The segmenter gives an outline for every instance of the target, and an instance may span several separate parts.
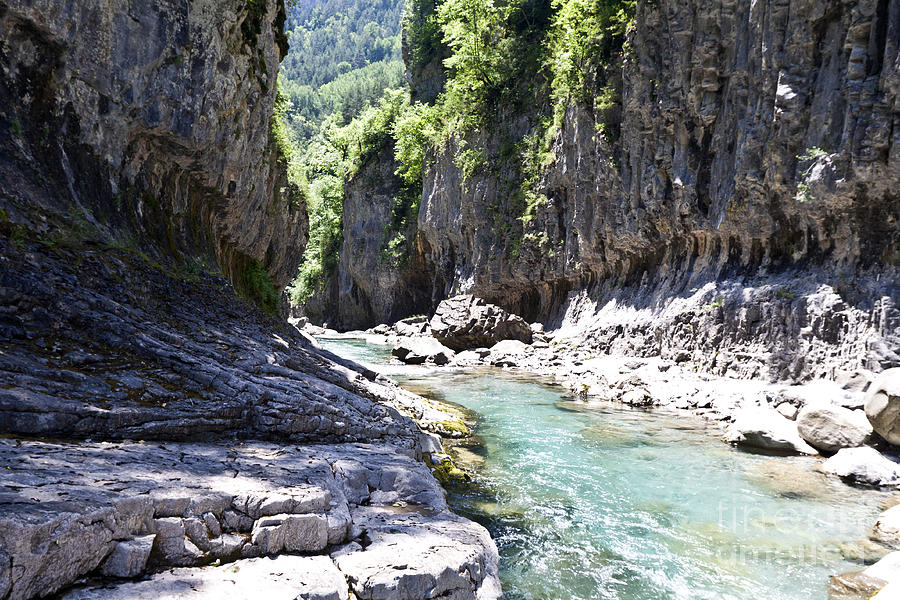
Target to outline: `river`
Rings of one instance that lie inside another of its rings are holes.
[[[861,569],[861,564],[844,558],[856,554],[888,495],[854,488],[813,471],[820,459],[805,457],[777,457],[740,451],[721,442],[719,426],[682,414],[621,408],[611,405],[591,406],[566,396],[562,389],[498,370],[459,372],[389,364],[389,349],[356,340],[321,340],[322,346],[388,375],[414,391],[462,406],[477,414],[478,447],[463,450],[461,458],[478,473],[475,483],[449,490],[451,509],[486,526],[498,544],[505,598],[519,600],[617,599],[622,600],[800,600],[825,598],[829,575]]]

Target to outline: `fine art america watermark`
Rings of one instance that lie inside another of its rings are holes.
[[[717,524],[721,534],[726,536],[716,550],[716,558],[724,562],[761,564],[767,566],[830,564],[851,552],[871,525],[871,518],[836,506],[797,507],[782,507],[775,510],[760,505],[719,502],[717,514]],[[833,535],[823,539],[821,531],[827,528]]]

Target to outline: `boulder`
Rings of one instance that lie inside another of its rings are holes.
[[[463,366],[474,366],[483,364],[483,359],[491,353],[486,350],[482,352],[475,350],[467,350],[456,354],[454,361],[454,365]]]
[[[900,367],[886,370],[872,383],[866,395],[865,412],[875,431],[891,444],[900,445]]]
[[[775,410],[761,407],[740,410],[735,415],[734,421],[727,428],[725,434],[725,441],[742,446],[771,450],[776,450],[802,454],[814,455],[818,452],[801,438],[795,423],[787,419]]]
[[[428,317],[420,316],[418,317],[412,317],[398,321],[393,328],[395,332],[399,335],[408,337],[426,335],[429,333]]]
[[[336,565],[350,583],[352,597],[364,599],[407,599],[432,598],[496,600],[502,596],[497,577],[499,559],[496,548],[487,531],[448,512],[429,517],[416,510],[399,510],[395,507],[356,507],[352,518],[365,529],[370,543],[362,550],[334,557]]]
[[[787,387],[780,389],[775,399],[775,405],[787,402],[801,410],[804,406],[825,403],[837,405],[851,409],[861,409],[864,402],[863,394],[846,390],[833,381],[819,379],[800,385]]]
[[[900,580],[900,552],[892,552],[874,564],[865,569],[864,572],[868,575],[888,582]]]
[[[424,337],[406,339],[392,349],[392,355],[407,364],[418,364],[431,363],[437,365],[446,365],[455,355],[454,351],[448,348],[433,338]]]
[[[145,571],[156,535],[147,535],[128,540],[119,541],[110,555],[101,566],[100,570],[103,575],[119,578],[134,578]]]
[[[483,347],[490,347],[503,340],[518,340],[525,343],[531,343],[533,334],[530,326],[525,320],[483,300],[470,295],[461,295],[441,302],[430,324],[433,336],[443,344],[452,349],[458,351]]]
[[[817,449],[826,452],[836,452],[842,449],[862,446],[867,442],[873,432],[872,427],[863,411],[857,410],[851,410],[840,406],[821,403],[816,403],[804,407],[799,413],[796,420],[799,433],[804,440]]]
[[[380,324],[370,329],[366,332],[373,335],[385,336],[392,333],[392,327],[386,324]]]
[[[856,571],[833,576],[830,579],[828,587],[828,600],[866,600],[871,598],[888,583],[881,579],[866,575],[864,571]]]
[[[625,393],[620,396],[619,400],[625,404],[636,407],[643,407],[652,406],[655,402],[653,397],[645,388],[636,388],[625,392]]]
[[[894,485],[900,482],[900,465],[871,447],[863,446],[863,447],[843,449],[823,463],[822,468],[826,473],[835,475],[852,483],[867,485],[880,486]]]
[[[776,407],[776,411],[780,414],[786,418],[790,420],[796,420],[798,415],[798,411],[797,407],[792,404],[788,402],[783,402]]]
[[[897,600],[900,596],[900,581],[892,581],[878,591],[878,593],[871,597],[871,600]]]
[[[892,552],[874,564],[860,571],[847,573],[832,577],[829,583],[828,600],[860,600],[880,598],[885,600],[897,598],[897,595],[882,595],[886,592],[890,592],[891,586],[897,586],[900,581],[900,552]],[[892,588],[896,593],[896,587]]]
[[[900,550],[900,505],[897,505],[880,514],[869,536],[872,540],[890,548],[896,550]]]
[[[526,354],[530,350],[529,346],[522,342],[517,340],[504,340],[494,345],[490,350],[488,361],[492,366],[509,367],[514,367],[519,365]]]

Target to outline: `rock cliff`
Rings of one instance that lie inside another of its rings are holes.
[[[315,321],[346,329],[364,328],[376,323],[392,322],[418,312],[430,303],[430,280],[421,256],[406,249],[399,259],[385,256],[385,249],[393,233],[385,226],[392,221],[396,197],[400,189],[392,147],[364,165],[345,186],[342,226],[344,238],[336,271],[329,279],[322,292],[315,294],[304,306],[304,314]],[[402,233],[406,240],[415,240],[417,228],[415,219],[411,219]]]
[[[135,3],[115,0],[72,2],[11,0],[0,5],[0,67],[0,103],[2,206],[11,219],[51,232],[55,214],[65,227],[95,230],[100,239],[151,238],[168,251],[187,258],[200,253],[214,255],[225,274],[241,286],[244,272],[255,260],[283,287],[294,274],[305,244],[307,226],[303,196],[289,184],[270,129],[278,67],[288,45],[281,31],[285,16],[282,2],[245,0]]]
[[[706,371],[781,379],[849,376],[861,370],[879,371],[899,363],[900,147],[897,143],[900,45],[900,5],[880,0],[837,1],[662,0],[639,3],[618,67],[620,102],[612,113],[570,105],[552,141],[553,161],[541,169],[535,190],[545,198],[526,220],[505,186],[517,172],[500,158],[481,172],[464,174],[454,159],[458,149],[449,144],[426,170],[412,261],[421,261],[428,281],[424,294],[431,298],[409,312],[429,312],[441,299],[460,293],[472,293],[522,316],[579,334],[586,346],[602,351],[691,357]],[[526,113],[500,110],[493,127],[467,137],[465,143],[491,157],[501,157],[504,143],[533,131],[534,118]],[[432,67],[410,71],[414,89],[430,89],[439,80]],[[371,274],[357,279],[357,295],[372,298],[376,292]],[[390,295],[397,296],[420,284],[402,280]],[[355,253],[355,237],[345,235],[345,253]]]

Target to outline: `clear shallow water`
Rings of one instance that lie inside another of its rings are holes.
[[[594,599],[686,599],[797,600],[825,598],[828,576],[861,567],[844,559],[841,552],[863,539],[878,513],[885,494],[857,490],[811,471],[817,459],[772,457],[738,451],[717,440],[719,431],[685,416],[586,405],[566,400],[560,390],[496,371],[474,374],[419,369],[385,364],[390,355],[385,348],[344,340],[322,342],[326,348],[390,374],[417,391],[430,390],[434,397],[456,403],[478,413],[477,432],[485,445],[464,453],[477,468],[479,484],[449,493],[452,509],[484,524],[491,531],[501,553],[501,577],[507,598],[543,600]]]

